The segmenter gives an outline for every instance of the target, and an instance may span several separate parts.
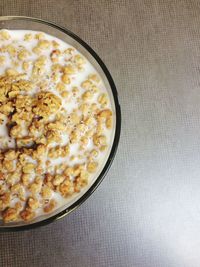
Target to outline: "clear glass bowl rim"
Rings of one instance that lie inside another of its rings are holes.
[[[111,89],[115,107],[116,117],[116,122],[115,133],[113,142],[111,150],[108,158],[100,174],[90,188],[86,191],[84,195],[67,208],[48,218],[34,223],[28,223],[24,225],[18,226],[0,226],[0,232],[11,231],[18,231],[31,229],[45,225],[50,223],[67,215],[73,211],[81,205],[96,189],[102,181],[108,171],[115,156],[117,149],[120,137],[121,127],[121,111],[118,99],[118,95],[116,87],[111,75],[106,66],[99,56],[96,53],[88,44],[75,34],[66,28],[45,20],[37,18],[24,16],[0,16],[0,22],[4,21],[13,20],[19,20],[30,21],[40,23],[57,29],[68,35],[76,41],[86,49],[96,61],[99,65],[103,72],[106,77]]]

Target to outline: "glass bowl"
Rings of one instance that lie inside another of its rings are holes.
[[[104,164],[98,174],[89,186],[69,202],[61,207],[57,209],[53,212],[49,214],[36,217],[33,221],[27,222],[22,221],[5,224],[0,219],[0,231],[24,230],[44,225],[61,218],[65,216],[74,210],[82,204],[95,190],[103,179],[109,169],[112,162],[114,158],[117,148],[120,136],[121,122],[121,115],[120,106],[118,100],[118,96],[116,88],[112,78],[107,68],[103,62],[90,46],[73,33],[67,29],[46,21],[40,19],[28,17],[16,16],[2,16],[0,19],[0,29],[20,30],[26,30],[41,31],[56,37],[60,39],[74,47],[84,55],[91,63],[97,71],[101,77],[107,89],[110,99],[113,112],[113,127],[114,127],[112,140],[112,144],[110,144],[110,149]]]

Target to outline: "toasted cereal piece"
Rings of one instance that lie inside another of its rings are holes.
[[[51,60],[53,63],[57,63],[59,60],[60,54],[61,56],[61,51],[58,49],[56,49],[52,51],[50,55]]]
[[[63,197],[65,197],[65,198],[70,196],[74,193],[74,189],[73,182],[68,179],[65,179],[63,183],[61,185],[60,183],[59,190]]]
[[[51,42],[47,40],[39,40],[38,45],[39,48],[43,50],[49,49],[51,46]]]
[[[39,76],[39,75],[43,75],[45,71],[45,67],[39,67],[33,66],[32,71],[32,76],[33,78]]]
[[[35,182],[33,183],[29,186],[29,191],[34,195],[38,193],[40,193],[42,185],[38,183]]]
[[[42,175],[44,173],[44,169],[42,165],[38,165],[35,170],[35,173],[38,175]]]
[[[44,156],[46,153],[46,147],[47,149],[46,145],[40,144],[42,145],[38,145],[37,149],[37,153],[41,156]]]
[[[29,132],[31,135],[32,136],[36,137],[41,136],[42,133],[44,129],[44,125],[43,122],[42,122],[35,120],[34,122],[34,119],[29,127]]]
[[[0,108],[0,112],[7,116],[14,111],[13,103],[12,102],[8,102],[6,103],[1,105]]]
[[[113,128],[112,127],[112,117],[108,117],[106,120],[106,127],[109,129]]]
[[[22,63],[22,67],[24,71],[28,71],[29,67],[30,67],[30,63],[28,61],[25,61]]]
[[[40,207],[40,203],[39,200],[35,199],[37,198],[29,197],[28,202],[27,201],[28,206],[31,210],[35,210],[39,208]]]
[[[58,84],[57,82],[56,88],[59,93],[61,93],[66,90],[65,84],[60,82]]]
[[[31,41],[33,39],[33,35],[30,33],[28,33],[24,35],[24,41]]]
[[[4,222],[6,223],[10,222],[15,221],[18,219],[18,210],[15,208],[9,208],[5,209],[2,213],[2,217]]]
[[[13,161],[11,160],[4,159],[3,162],[2,167],[9,172],[13,172],[14,171],[16,167]]]
[[[77,131],[73,131],[70,135],[69,140],[70,138],[70,143],[72,143],[73,144],[78,142],[80,136],[78,132]]]
[[[82,94],[82,98],[84,101],[91,100],[93,96],[93,93],[89,90],[88,90]]]
[[[17,49],[11,44],[9,45],[7,45],[6,48],[6,52],[8,52],[11,57],[12,57],[16,56],[17,52]]]
[[[104,145],[99,148],[101,152],[105,151],[108,147],[107,145]]]
[[[70,114],[70,118],[72,123],[74,124],[78,124],[80,121],[80,116],[77,114],[78,113],[74,111],[74,112]]]
[[[78,87],[75,87],[75,85],[72,89],[73,96],[77,96],[79,92],[79,91]]]
[[[6,69],[6,75],[10,76],[14,76],[19,74],[17,70],[11,68],[7,68],[9,69]]]
[[[52,44],[54,48],[57,48],[61,45],[56,41],[54,40],[53,39]]]
[[[4,120],[5,122],[6,117],[3,113],[0,113],[0,124],[3,124]]]
[[[40,32],[35,34],[35,39],[41,40],[44,39],[45,35],[43,32]]]
[[[25,174],[29,174],[33,172],[36,166],[34,166],[36,165],[32,163],[28,163],[24,166],[23,167],[22,169]]]
[[[68,156],[70,152],[70,146],[68,145],[66,145],[62,147],[62,154],[60,154],[64,157]]]
[[[6,184],[0,184],[0,195],[4,195],[2,194],[6,193],[7,189],[8,188],[4,185]],[[3,210],[3,204],[1,199],[0,202],[0,211]]]
[[[94,149],[90,152],[90,156],[93,158],[94,158],[98,157],[99,153],[98,150]]]
[[[81,104],[79,108],[80,110],[81,112],[82,110],[83,115],[87,115],[89,111],[89,105],[85,103],[84,103],[82,104]]]
[[[81,172],[84,168],[84,166],[80,164],[76,165],[72,168],[74,169],[73,176],[75,176],[75,177],[79,175],[80,175]]]
[[[82,133],[84,133],[87,129],[87,125],[82,123],[78,123],[80,124],[76,125],[76,129]]]
[[[44,186],[41,191],[41,196],[42,194],[43,199],[50,199],[52,195],[52,191],[48,186]]]
[[[102,123],[98,122],[96,126],[96,134],[100,136],[101,134],[102,136],[103,131],[103,127]]]
[[[10,190],[12,193],[16,193],[17,194],[24,192],[24,188],[20,183],[16,183],[18,184],[13,185]]]
[[[95,134],[93,137],[93,142],[96,146],[100,147],[98,146],[106,145],[106,136],[102,135],[100,135],[100,136]]]
[[[6,152],[4,154],[5,159],[10,160],[15,160],[18,156],[19,153],[14,150],[10,149],[12,150],[9,150]]]
[[[70,161],[72,161],[76,159],[77,158],[73,155],[70,157]]]
[[[1,55],[0,58],[0,64],[1,66],[5,64],[6,58],[5,56]]]
[[[74,174],[74,169],[71,167],[66,167],[65,171],[64,169],[64,174],[67,176],[73,176]]]
[[[26,208],[26,209],[21,212],[20,211],[20,216],[24,221],[28,221],[32,220],[35,216],[35,212],[31,210]]]
[[[69,77],[68,74],[63,74],[61,78],[62,82],[65,84],[70,84],[70,82],[71,82]]]
[[[54,176],[49,173],[46,173],[45,175],[44,184],[49,187],[49,188],[53,190],[54,188],[54,186],[52,182],[54,178]]]
[[[46,183],[47,182],[51,182],[54,178],[54,176],[49,173],[46,173],[45,176],[44,182]]]
[[[36,46],[32,49],[33,53],[34,53],[38,55],[40,55],[42,53],[42,49],[38,46]]]
[[[37,96],[38,101],[37,102],[36,107],[33,108],[33,111],[36,115],[41,116],[44,118],[49,118],[47,117],[51,114],[53,114],[56,112],[60,109],[62,103],[61,98],[50,92],[39,92]]]
[[[53,142],[58,142],[58,144],[61,140],[61,137],[59,133],[56,131],[51,130],[47,131],[47,136],[46,134],[47,140],[47,144],[49,144]]]
[[[28,186],[30,182],[31,176],[30,174],[22,174],[21,179],[24,186]]]
[[[88,177],[89,177],[88,173],[84,170],[82,170],[79,176],[76,177],[74,181],[74,191],[78,193],[79,192],[80,192],[82,188],[86,186],[88,183]]]
[[[18,61],[13,60],[12,63],[11,63],[13,68],[16,68],[20,66],[20,62]]]
[[[55,73],[57,72],[53,73],[52,72],[51,79],[53,82],[58,82],[60,77],[59,73]]]
[[[91,89],[89,90],[94,94],[95,94],[99,92],[100,90],[96,85],[92,85]]]
[[[12,98],[16,98],[19,93],[19,91],[12,91],[8,92],[8,95],[10,99]]]
[[[94,114],[98,109],[98,105],[96,103],[92,103],[91,108],[91,110]]]
[[[68,48],[64,50],[64,54],[69,55],[74,55],[72,54],[76,51],[75,50],[73,47],[69,47],[71,48]]]
[[[0,196],[0,210],[2,210],[9,206],[10,204],[11,199],[11,195],[10,192],[6,192],[1,195]]]
[[[87,165],[87,171],[90,173],[94,173],[96,170],[98,166],[98,163],[96,162],[89,162]]]
[[[108,99],[107,94],[103,93],[99,95],[98,99],[98,103],[99,103],[104,106],[108,104]]]
[[[19,212],[22,208],[23,207],[21,202],[19,201],[17,202],[16,202],[15,206],[14,206],[17,211]]]
[[[93,82],[99,83],[100,81],[100,77],[96,74],[90,74],[88,77],[88,79],[92,81]]]
[[[91,88],[93,84],[90,80],[86,80],[81,83],[81,87],[86,90],[92,89]]]
[[[34,66],[38,68],[41,68],[45,66],[47,59],[47,57],[45,56],[41,56],[37,58],[34,63]]]
[[[53,122],[48,123],[46,127],[47,127],[48,130],[52,130],[55,129],[63,131],[67,128],[66,127],[61,121],[58,120]]]
[[[52,211],[53,211],[53,210],[56,206],[57,203],[56,202],[54,199],[51,199],[48,205],[45,206],[43,210],[44,210],[44,212],[48,213]]]
[[[64,181],[66,177],[64,175],[60,175],[59,174],[55,175],[55,176],[52,183],[53,183],[54,186],[58,186],[59,185]]]
[[[63,91],[61,94],[62,97],[64,98],[68,98],[69,96],[69,92],[67,91]]]
[[[47,144],[47,140],[44,135],[41,135],[41,136],[37,138],[35,142],[37,143],[35,144],[39,144],[42,145],[40,144],[46,145]],[[40,156],[39,155],[39,157],[40,157]]]
[[[74,56],[74,60],[77,65],[82,65],[86,62],[83,56],[79,54],[78,54]]]
[[[0,171],[0,180],[4,180],[5,178],[5,174]]]
[[[32,137],[26,136],[27,137],[17,138],[16,139],[16,143],[18,148],[26,147],[30,147],[34,145],[34,139]]]
[[[112,116],[112,111],[109,109],[103,109],[105,110],[101,110],[98,114],[98,117],[107,119],[108,118],[111,116]]]
[[[95,125],[95,121],[96,122],[93,116],[88,116],[84,121],[85,125],[90,126]]]
[[[89,139],[87,137],[83,136],[82,138],[81,136],[80,142],[81,140],[81,145],[86,146],[88,145],[89,141]]]
[[[24,49],[25,50],[21,50],[18,54],[18,59],[22,61],[26,59],[29,55],[29,52],[28,51]]]
[[[63,66],[60,64],[56,63],[52,65],[51,68],[52,72],[62,72],[63,70]]]
[[[69,64],[65,66],[64,65],[63,70],[64,74],[71,75],[76,73],[76,69],[70,64]]]
[[[0,33],[0,39],[5,40],[9,40],[11,37],[8,31],[6,30],[1,30]]]

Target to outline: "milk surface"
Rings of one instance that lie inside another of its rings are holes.
[[[100,152],[96,159],[99,163],[97,171],[89,177],[89,183],[87,187],[79,193],[74,195],[70,198],[63,198],[58,192],[53,192],[53,198],[58,202],[57,209],[63,207],[67,207],[68,204],[72,204],[74,199],[75,200],[78,198],[86,191],[87,191],[99,175],[105,164],[109,155],[113,141],[114,133],[114,123],[112,130],[104,129],[104,135],[106,135],[109,146],[106,152]],[[33,31],[27,30],[8,30],[12,40],[0,41],[0,45],[5,45],[15,43],[21,47],[21,48],[25,48],[30,51],[36,46],[38,40],[33,38],[30,42],[24,41],[24,35],[28,33],[34,34],[38,33]],[[80,86],[83,81],[87,78],[89,74],[93,74],[97,72],[90,62],[87,59],[83,70],[71,76],[71,81],[70,88],[77,87],[80,89],[79,96],[85,91]],[[78,146],[75,144],[70,146],[70,153],[69,157],[53,159],[47,158],[51,162],[51,166],[66,162],[69,166],[72,165],[84,163],[85,159],[84,157],[81,159],[76,156],[81,154],[78,150]],[[50,75],[52,63],[50,59],[50,53],[47,49],[42,54],[48,58],[43,79],[48,83],[48,91],[58,95],[55,85],[51,80]],[[6,137],[6,143],[7,147],[12,148],[16,147],[13,138],[9,137],[6,125],[7,120],[6,116],[3,118],[4,122],[0,126],[0,149],[4,150],[5,144],[1,141],[1,137]],[[67,116],[74,109],[78,108],[77,97],[76,95],[70,99],[70,102],[63,98],[62,99],[62,107]],[[45,34],[45,40],[54,40],[60,45],[59,48],[62,52],[63,51],[68,48],[73,47],[68,44],[57,38],[47,34]],[[6,56],[6,63],[2,66],[0,66],[0,75],[4,74],[5,70],[11,67],[11,60],[8,53],[3,53],[4,56]],[[67,133],[62,133],[62,140],[61,145],[66,145],[69,141],[69,137]],[[100,89],[101,93],[107,93],[106,88],[102,80],[101,80],[98,86]],[[41,207],[36,211],[37,217],[41,215],[45,214]],[[30,68],[26,73],[26,79],[30,78],[32,72],[32,68]],[[28,60],[35,61],[39,56],[32,54]],[[35,94],[41,90],[36,86],[33,91],[30,92],[30,94]],[[20,66],[14,67],[18,72],[23,73],[25,72]],[[107,108],[111,109],[113,113],[113,119],[115,119],[115,115],[114,111],[111,106],[110,100]],[[94,148],[93,142],[89,142],[86,149],[90,149]],[[67,55],[66,57],[60,58],[60,63],[66,64]],[[97,97],[92,99],[92,103],[97,103]],[[69,161],[71,156],[75,156],[73,162]],[[12,204],[14,205],[16,201],[14,198]],[[91,129],[89,125],[87,130]],[[77,50],[76,52],[81,55]],[[52,116],[52,121],[54,118]]]

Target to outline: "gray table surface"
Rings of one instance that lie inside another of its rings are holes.
[[[63,219],[44,227],[24,232],[10,233],[0,233],[0,267],[55,267],[59,266],[84,267],[200,267],[200,95],[200,1],[188,0],[125,0],[121,1],[107,0],[79,0],[75,1],[55,0],[0,0],[0,15],[26,15],[50,20],[68,28],[73,31],[90,44],[105,62],[112,74],[118,89],[123,119],[121,140],[117,155],[110,171],[103,183],[87,202],[74,212]]]

